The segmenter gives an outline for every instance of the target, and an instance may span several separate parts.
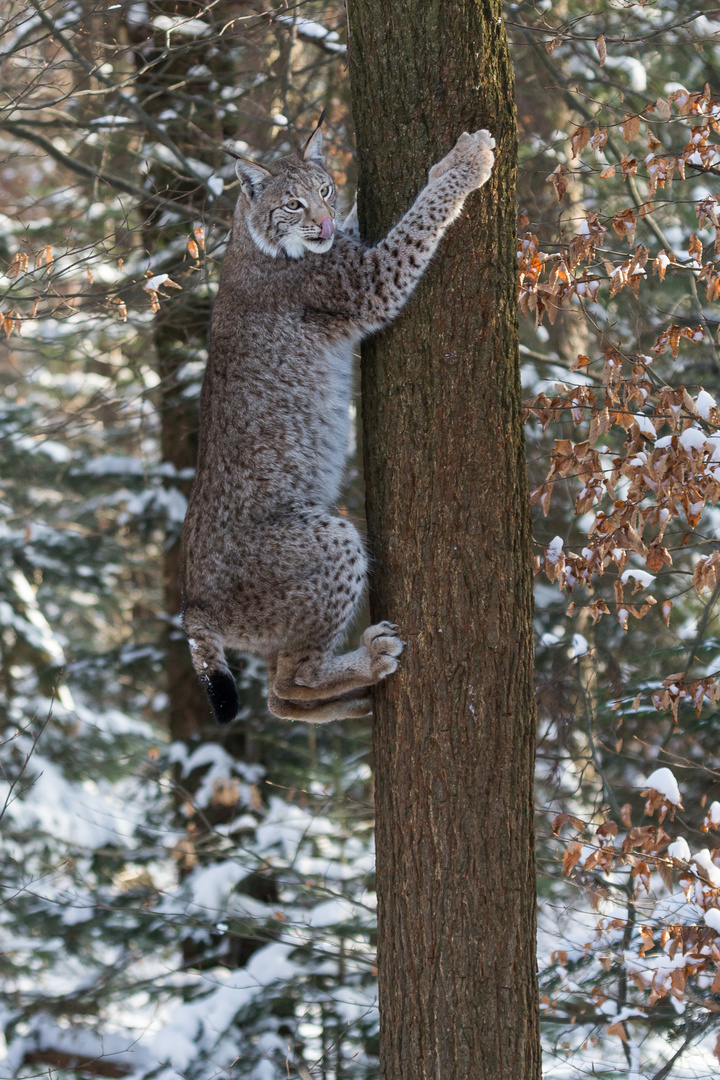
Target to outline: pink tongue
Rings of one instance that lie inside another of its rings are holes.
[[[331,217],[327,216],[322,219],[321,238],[325,239],[333,236],[335,229],[334,223]]]

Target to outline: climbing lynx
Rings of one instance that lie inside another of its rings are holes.
[[[226,662],[225,647],[253,653],[267,662],[270,711],[278,717],[315,722],[367,715],[372,707],[368,687],[395,671],[403,646],[394,624],[384,621],[365,630],[358,650],[335,656],[364,588],[368,560],[356,527],[332,511],[341,485],[347,448],[353,346],[397,317],[469,193],[486,182],[492,170],[494,141],[486,130],[461,135],[452,151],[429,171],[429,181],[405,216],[377,246],[368,248],[358,239],[355,212],[338,226],[333,181],[324,166],[320,125],[300,149],[266,167],[243,161],[236,163],[241,189],[212,318],[210,353],[202,390],[198,467],[183,533],[184,563],[183,625],[189,639],[192,659],[219,722],[230,722],[238,712],[237,688]]]

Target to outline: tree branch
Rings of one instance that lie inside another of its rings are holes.
[[[113,1078],[120,1078],[128,1076],[136,1070],[130,1065],[125,1065],[102,1058],[90,1057],[49,1048],[32,1050],[26,1052],[23,1059],[23,1064],[32,1065],[36,1064],[49,1066],[56,1069],[71,1070],[77,1073],[84,1073],[90,1076]]]
[[[154,208],[171,212],[194,222],[202,215],[206,221],[227,224],[225,220],[203,213],[180,202],[173,201],[154,194],[117,176],[95,168],[60,150],[48,139],[21,124],[11,121],[3,121],[0,125],[0,129],[35,145],[49,156],[62,165],[79,175],[92,180],[107,184],[116,191],[131,195],[142,204],[148,204]]]

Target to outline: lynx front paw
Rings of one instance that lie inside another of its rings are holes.
[[[403,652],[404,644],[398,635],[396,625],[389,622],[384,621],[380,623],[370,627],[364,633],[362,639],[363,644],[370,654],[373,674],[377,681],[396,671],[398,663],[397,657]]]
[[[482,129],[472,134],[466,132],[461,135],[450,153],[431,169],[429,175],[430,182],[450,172],[454,173],[470,191],[483,185],[488,179],[491,173],[495,158],[493,151],[495,140],[486,129]]]

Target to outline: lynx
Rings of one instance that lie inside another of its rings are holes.
[[[370,248],[359,240],[355,208],[341,226],[337,217],[335,184],[324,166],[321,124],[298,150],[266,166],[239,159],[236,168],[241,187],[211,323],[210,351],[202,389],[198,466],[183,532],[184,587],[183,620],[194,664],[218,722],[232,722],[239,710],[236,686],[226,661],[226,647],[252,653],[267,663],[269,710],[278,717],[320,723],[339,718],[364,716],[371,712],[370,687],[395,671],[404,645],[393,622],[381,622],[364,631],[359,649],[336,656],[366,584],[367,559],[360,535],[351,522],[333,512],[341,485],[348,444],[353,349],[363,337],[381,329],[399,314],[469,193],[489,180],[495,142],[486,130],[462,134],[453,149],[430,170],[428,182],[408,212],[380,243]]]

